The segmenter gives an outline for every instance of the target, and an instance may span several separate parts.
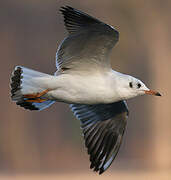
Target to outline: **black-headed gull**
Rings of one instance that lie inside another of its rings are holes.
[[[119,33],[112,27],[92,17],[87,14],[68,6],[65,6],[60,9],[64,17],[65,26],[68,32],[68,36],[63,40],[58,49],[56,55],[56,61],[57,71],[54,75],[50,75],[19,66],[16,66],[12,74],[11,81],[11,94],[12,100],[16,102],[16,104],[30,110],[41,110],[48,107],[56,101],[68,103],[75,116],[80,120],[86,145],[91,163],[90,167],[101,174],[109,167],[117,154],[122,141],[123,134],[125,129],[128,110],[125,100],[141,95],[146,94],[161,96],[158,92],[148,89],[142,81],[129,75],[123,74],[112,70],[109,57],[112,49],[119,39]]]

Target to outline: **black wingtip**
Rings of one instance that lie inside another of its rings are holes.
[[[71,14],[71,12],[75,12],[78,11],[74,8],[70,6],[66,5],[67,6],[61,6],[59,10],[64,16],[70,12]]]
[[[62,6],[61,5],[60,10],[71,9],[73,10],[74,8],[68,5],[64,5],[66,6]]]
[[[159,96],[163,96],[158,92],[154,95]]]
[[[68,30],[69,33],[73,33],[78,31],[83,28],[88,27],[91,25],[96,24],[103,23],[101,22],[97,19],[85,13],[70,6],[66,5],[67,6],[62,6],[59,10],[62,14],[64,18],[64,22],[67,30]]]
[[[63,13],[63,11],[66,11],[68,9],[74,9],[72,7],[68,6],[61,6],[59,10],[59,11]]]
[[[99,175],[101,175],[104,171],[104,169],[100,169],[99,171]]]

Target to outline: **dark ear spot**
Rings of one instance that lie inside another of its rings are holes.
[[[132,82],[129,82],[129,87],[132,88],[133,86]]]
[[[139,84],[138,82],[137,87],[140,88],[141,86],[140,82]]]

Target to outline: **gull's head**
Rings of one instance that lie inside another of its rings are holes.
[[[119,91],[120,97],[124,98],[122,99],[127,99],[141,95],[147,94],[151,95],[160,96],[162,95],[157,91],[152,90],[148,88],[147,87],[142,81],[138,79],[128,75],[127,75],[122,79],[120,79],[120,85],[121,85],[119,89],[120,89]]]

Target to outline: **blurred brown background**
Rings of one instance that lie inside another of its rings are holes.
[[[170,173],[171,171],[171,103],[171,82],[171,34],[171,0],[126,0],[88,0],[84,1],[74,0],[59,0],[55,1],[35,0],[12,0],[0,0],[0,50],[1,64],[0,69],[1,93],[0,116],[1,114],[0,127],[0,170],[1,174],[6,174],[1,179],[6,179],[8,173],[11,178],[24,179],[24,176],[20,177],[19,175],[23,174],[27,175],[31,173],[43,175],[42,178],[53,179],[52,174],[55,174],[54,179],[86,179],[92,177],[92,179],[101,178],[133,179],[137,176],[141,179],[171,179]],[[74,118],[67,105],[58,103],[47,109],[41,112],[30,112],[18,107],[11,101],[9,93],[9,81],[11,72],[16,65],[21,65],[51,74],[55,73],[55,57],[56,49],[67,33],[63,25],[63,19],[58,10],[62,5],[69,5],[88,13],[115,27],[120,33],[120,41],[113,50],[111,59],[113,68],[118,71],[130,74],[139,78],[146,83],[148,87],[158,90],[164,96],[160,98],[148,96],[144,96],[129,100],[128,103],[130,111],[130,115],[123,142],[117,157],[109,170],[100,177],[89,170],[89,159],[85,148],[78,121]]]

